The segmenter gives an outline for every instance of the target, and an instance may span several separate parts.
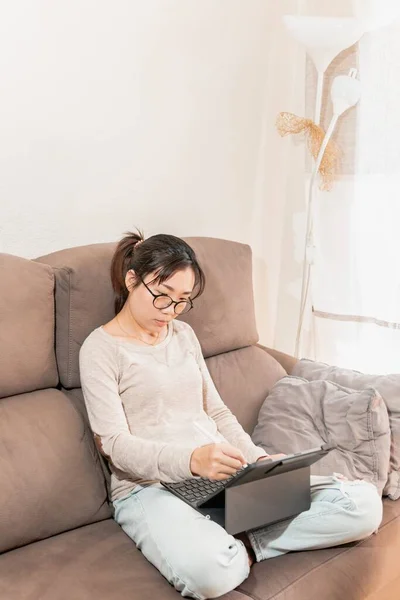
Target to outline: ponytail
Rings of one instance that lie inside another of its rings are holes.
[[[115,314],[119,313],[128,297],[129,293],[125,283],[126,274],[132,266],[133,253],[136,245],[140,242],[144,242],[144,237],[142,232],[138,230],[138,233],[126,232],[125,237],[122,238],[118,244],[113,256],[111,264],[111,281],[115,296],[114,304]]]

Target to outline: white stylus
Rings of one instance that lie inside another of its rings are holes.
[[[218,436],[217,436],[203,428],[198,422],[194,421],[194,426],[213,443],[222,443],[223,440],[219,439]],[[243,467],[247,467],[249,465],[245,464],[244,463]]]
[[[223,441],[216,435],[215,435],[207,430],[201,425],[198,422],[194,421],[194,424],[197,429],[212,442],[215,443],[220,443]]]

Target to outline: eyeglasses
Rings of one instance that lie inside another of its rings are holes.
[[[174,301],[171,297],[166,294],[154,294],[148,286],[140,276],[141,281],[146,288],[153,297],[153,303],[154,307],[160,310],[167,308],[173,304],[175,314],[184,314],[188,312],[193,308],[193,304],[191,299],[178,301]]]

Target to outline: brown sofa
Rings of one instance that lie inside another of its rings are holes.
[[[141,554],[113,520],[107,497],[108,470],[97,453],[88,425],[80,388],[78,357],[80,345],[91,330],[113,317],[113,298],[109,278],[109,267],[114,244],[97,244],[60,251],[33,261],[1,253],[0,260],[0,600],[177,600],[178,594]],[[208,279],[206,290],[188,317],[199,338],[211,373],[221,394],[248,432],[252,431],[262,402],[275,382],[293,367],[294,358],[259,346],[254,316],[250,248],[241,244],[208,238],[187,238],[197,252]],[[325,550],[290,554],[254,566],[248,579],[236,590],[223,597],[227,600],[359,600],[398,600],[400,596],[400,502],[385,501],[384,521],[379,533],[361,543]]]

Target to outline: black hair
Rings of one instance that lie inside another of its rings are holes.
[[[140,278],[144,279],[149,273],[157,273],[153,281],[161,284],[178,271],[192,267],[195,277],[195,282],[194,286],[195,294],[191,299],[198,297],[204,291],[205,283],[205,275],[199,264],[194,250],[181,238],[167,234],[159,234],[152,236],[145,240],[142,232],[137,229],[138,233],[126,232],[124,237],[119,241],[113,256],[111,266],[111,280],[115,295],[115,300],[114,304],[115,314],[118,314],[124,305],[129,295],[125,282],[126,273],[132,268],[138,276],[131,289],[138,287],[141,283]]]

